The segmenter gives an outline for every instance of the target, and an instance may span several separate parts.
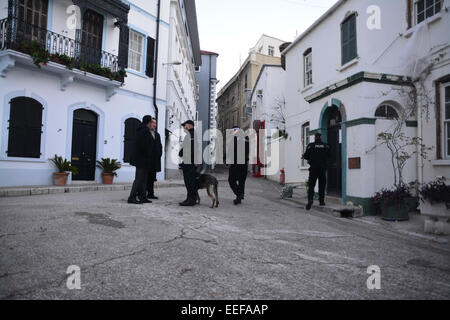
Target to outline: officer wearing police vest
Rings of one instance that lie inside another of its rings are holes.
[[[326,173],[329,161],[331,157],[331,153],[330,146],[322,141],[322,135],[319,133],[315,133],[315,142],[308,145],[305,154],[303,155],[303,159],[307,160],[310,167],[309,171],[310,171],[308,187],[308,203],[306,207],[307,210],[310,210],[313,204],[315,188],[317,180],[319,181],[319,198],[321,206],[325,206],[325,197],[326,177]]]

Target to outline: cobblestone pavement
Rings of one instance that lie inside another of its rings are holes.
[[[185,189],[178,187],[159,190],[160,200],[146,206],[133,206],[126,203],[127,191],[72,193],[0,199],[0,299],[264,299],[450,299],[450,247],[448,243],[440,243],[400,233],[392,228],[358,219],[341,219],[316,211],[306,212],[295,203],[280,200],[276,186],[268,181],[249,179],[246,198],[243,205],[237,207],[232,204],[232,195],[225,181],[220,182],[220,208],[209,209],[210,199],[201,191],[202,205],[192,208],[181,208],[177,203],[185,199]],[[68,290],[66,269],[73,265],[81,267],[81,290]],[[367,290],[367,267],[377,265],[381,270],[381,290]]]

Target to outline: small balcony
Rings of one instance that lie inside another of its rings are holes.
[[[61,90],[65,90],[67,86],[75,80],[86,81],[105,87],[107,91],[107,101],[114,95],[116,89],[122,85],[126,76],[125,70],[119,66],[119,57],[99,49],[88,46],[84,41],[78,41],[39,27],[25,23],[15,18],[0,19],[0,77],[6,77],[7,72],[17,64],[33,66],[49,72],[58,74],[61,78]]]

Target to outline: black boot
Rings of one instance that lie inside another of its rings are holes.
[[[147,198],[151,200],[158,200],[159,198],[154,195],[149,195]]]
[[[313,203],[313,201],[308,201],[308,203],[306,207],[306,210],[309,210],[307,211],[311,210]]]
[[[139,205],[143,204],[142,202],[132,198],[129,198],[127,202],[129,203],[127,204],[134,204]]]
[[[238,205],[242,203],[241,199],[242,198],[238,197],[233,201],[234,205]]]
[[[183,202],[178,205],[185,207],[194,206],[196,205],[196,204],[195,200],[191,199],[188,199]]]

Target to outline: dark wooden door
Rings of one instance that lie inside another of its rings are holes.
[[[48,13],[48,0],[19,0],[18,10],[17,33],[17,42],[26,41],[26,42],[35,41],[45,46],[46,42]]]
[[[79,174],[73,176],[73,180],[78,181],[91,181],[95,180],[96,157],[97,141],[97,116],[91,111],[81,109],[74,112],[72,147],[72,164],[78,168]]]
[[[133,155],[135,151],[136,143],[137,129],[141,123],[138,119],[132,118],[130,118],[125,121],[124,149],[124,160],[123,158],[124,163],[130,163],[132,159]]]
[[[328,194],[338,196],[342,196],[342,154],[341,131],[341,116],[338,108],[335,108],[331,113],[328,125],[328,134],[327,136],[331,151],[331,159],[329,168],[328,173],[327,190]]]
[[[81,59],[90,64],[101,64],[102,54],[103,32],[104,16],[94,11],[90,10],[86,10],[83,16],[82,26],[81,49]]]

